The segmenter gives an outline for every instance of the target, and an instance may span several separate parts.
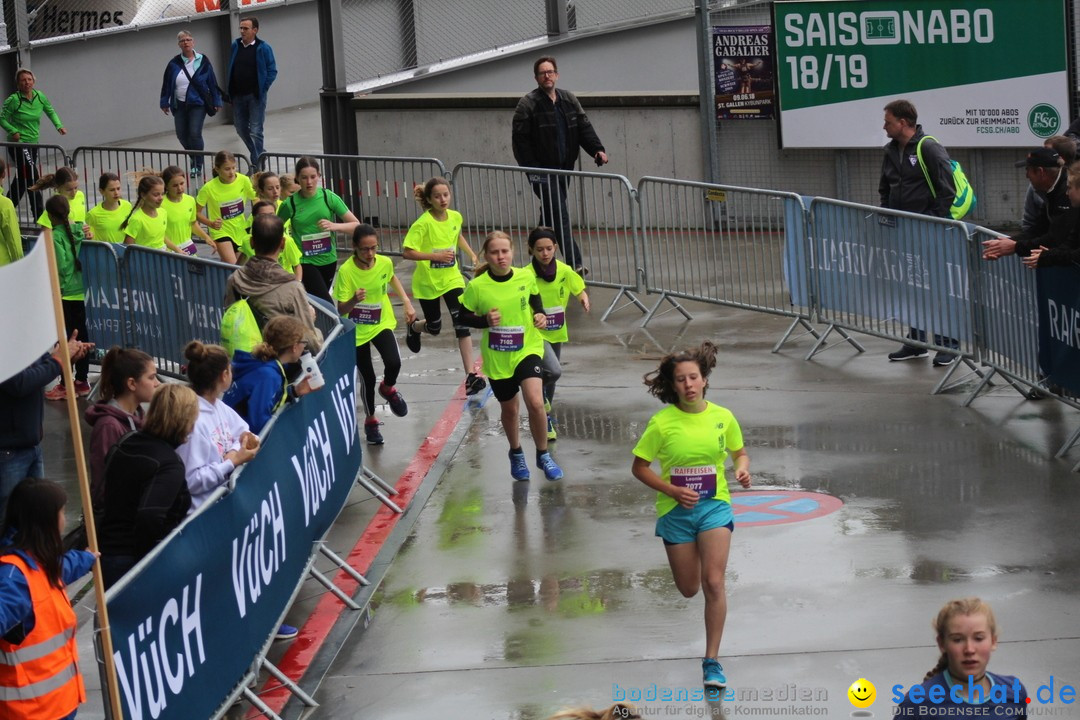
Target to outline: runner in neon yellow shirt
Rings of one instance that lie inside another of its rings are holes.
[[[214,167],[215,177],[201,187],[196,196],[197,213],[208,220],[209,234],[216,245],[218,253],[223,261],[236,264],[238,260],[238,254],[249,241],[247,228],[250,224],[245,212],[246,202],[255,200],[256,196],[249,177],[238,174],[235,156],[227,151],[220,151],[214,155]]]
[[[303,257],[301,263],[306,266],[300,278],[308,293],[333,302],[329,290],[332,285],[337,265],[337,233],[347,233],[351,235],[360,223],[341,197],[321,186],[322,181],[319,161],[309,156],[302,156],[296,161],[295,172],[299,190],[278,206],[277,215],[291,224],[292,235],[299,244]]]
[[[558,435],[550,412],[556,384],[561,376],[561,347],[568,339],[566,316],[566,306],[571,296],[577,298],[586,312],[591,309],[583,278],[569,266],[556,259],[557,244],[555,230],[545,227],[537,227],[528,236],[528,245],[532,260],[526,268],[535,276],[548,320],[547,326],[540,331],[545,343],[543,359],[545,409],[547,413],[547,433],[549,441],[555,441]]]
[[[466,252],[474,266],[478,260],[462,233],[463,223],[462,216],[449,208],[451,197],[450,187],[446,178],[432,177],[422,186],[414,187],[414,197],[424,211],[410,228],[404,240],[403,258],[417,262],[412,279],[412,294],[419,302],[424,319],[407,324],[406,344],[412,352],[419,353],[421,346],[421,334],[425,332],[434,336],[441,332],[442,323],[440,299],[444,302],[451,317],[466,378],[465,385],[467,395],[474,395],[486,387],[486,382],[473,371],[473,350],[469,328],[458,322],[461,306],[460,300],[465,283],[456,259],[458,249]]]
[[[167,234],[167,215],[160,208],[164,199],[164,182],[160,175],[146,175],[141,178],[137,187],[137,200],[133,207],[133,211],[120,227],[126,232],[124,243],[129,244],[136,244],[154,249],[163,249],[167,247],[174,252],[182,252]]]
[[[124,242],[125,232],[120,226],[133,210],[131,203],[122,197],[122,184],[120,178],[115,173],[105,172],[99,177],[99,190],[103,199],[96,206],[87,212],[87,222],[91,229],[93,238],[100,241],[120,244]]]
[[[55,173],[44,175],[29,189],[33,192],[39,192],[50,188],[57,194],[62,195],[68,199],[70,208],[69,218],[71,223],[80,225],[84,239],[93,239],[91,228],[86,224],[87,210],[85,195],[80,188],[78,175],[75,170],[67,167],[59,167]],[[37,220],[37,224],[44,228],[51,228],[52,224],[47,212],[43,211]]]
[[[471,327],[483,328],[481,351],[484,372],[488,376],[493,393],[501,404],[501,422],[510,446],[511,477],[520,481],[529,480],[529,470],[520,442],[518,393],[520,388],[528,412],[530,429],[536,448],[536,463],[548,480],[560,480],[564,473],[548,451],[541,376],[542,339],[538,329],[546,325],[547,320],[534,278],[524,269],[512,267],[513,253],[510,237],[501,231],[493,231],[487,235],[483,248],[486,265],[477,268],[475,276],[462,295],[459,322]]]
[[[656,535],[662,538],[676,586],[687,599],[704,587],[706,650],[702,663],[704,686],[725,687],[728,682],[717,659],[727,612],[725,576],[734,524],[729,492],[723,470],[724,459],[730,454],[735,468],[735,478],[744,489],[750,487],[749,458],[744,447],[741,430],[731,411],[704,400],[710,374],[716,363],[717,346],[707,341],[695,350],[664,356],[657,370],[645,376],[649,392],[669,406],[654,415],[634,449],[632,472],[637,479],[657,492],[657,512]],[[654,460],[660,460],[661,474],[657,474],[650,466]]]
[[[196,199],[186,193],[187,176],[184,170],[177,166],[168,166],[161,172],[166,191],[165,197],[161,205],[161,211],[165,214],[167,221],[166,236],[185,254],[193,256],[197,254],[197,249],[192,237],[193,233],[210,247],[213,253],[217,254],[217,246],[199,223]]]
[[[382,445],[383,439],[375,413],[376,374],[372,363],[371,346],[378,351],[384,365],[384,377],[378,388],[379,394],[387,400],[392,412],[399,417],[407,415],[407,405],[396,384],[401,367],[401,361],[394,332],[397,322],[388,294],[390,287],[402,299],[407,323],[416,319],[415,309],[394,272],[393,262],[387,257],[378,255],[378,239],[375,227],[361,223],[353,233],[353,256],[339,267],[334,287],[334,294],[339,312],[356,323],[356,363],[364,384],[365,434],[369,444]]]
[[[269,171],[255,174],[253,181],[259,201],[252,207],[252,214],[255,215],[255,208],[261,202],[269,203],[272,211],[276,213],[282,202],[282,184],[278,175]],[[285,222],[285,246],[279,257],[279,264],[288,271],[294,274],[297,280],[303,282],[303,269],[301,248],[291,235],[291,220]]]

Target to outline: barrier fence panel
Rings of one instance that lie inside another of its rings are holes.
[[[579,263],[588,269],[585,279],[591,285],[615,288],[621,290],[603,317],[606,318],[623,295],[644,312],[645,308],[633,294],[642,291],[636,228],[636,203],[634,189],[625,177],[612,174],[532,169],[513,166],[461,163],[452,172],[454,196],[453,205],[463,216],[466,238],[478,253],[487,233],[494,229],[507,232],[514,242],[515,264],[522,265],[528,260],[527,237],[531,229],[543,224],[541,202],[534,188],[566,182],[567,200],[564,208],[558,192],[545,193],[554,205],[554,218],[561,218],[569,209],[569,230],[582,255],[577,263],[568,261],[566,242],[561,243],[559,258],[575,266]],[[556,230],[557,235],[566,233],[566,227]]]
[[[794,194],[648,177],[640,180],[637,193],[641,209],[641,240],[647,292],[662,295],[646,319],[647,323],[663,301],[678,297],[766,312],[796,318],[778,348],[798,323],[810,331],[810,301],[804,207],[802,199]]]
[[[66,151],[58,145],[48,145],[4,142],[0,144],[6,151],[5,159],[9,164],[6,195],[14,203],[20,228],[25,232],[36,232],[39,228],[37,221],[43,210],[45,200],[54,193],[50,190],[44,191],[28,191],[30,187],[43,175],[55,173],[56,169],[69,164]]]
[[[957,350],[968,368],[975,369],[972,359],[977,357],[973,328],[972,305],[969,301],[969,236],[964,223],[815,197],[809,208],[811,236],[810,270],[817,294],[819,319],[829,325],[826,333],[839,328],[915,344],[936,351]],[[939,392],[960,363],[952,367],[933,392]],[[824,335],[809,355],[816,353],[826,339]]]
[[[972,302],[976,315],[977,339],[981,363],[992,369],[964,402],[968,406],[989,384],[994,374],[999,374],[1023,394],[1027,395],[1036,389],[1040,379],[1038,356],[1038,328],[1036,272],[1026,267],[1018,257],[1007,257],[994,261],[981,260],[982,241],[1000,237],[1001,233],[976,226],[971,233],[971,265],[979,269],[974,275]]]
[[[368,222],[380,230],[380,250],[383,254],[398,255],[402,254],[402,242],[409,227],[422,211],[413,198],[413,186],[427,182],[430,177],[446,175],[445,166],[436,158],[327,155],[305,155],[316,159],[321,165],[322,186],[339,194],[360,222]],[[273,171],[277,174],[294,173],[296,162],[302,155],[269,153],[260,157],[260,169]],[[349,248],[349,239],[345,239],[345,249]]]
[[[84,240],[80,253],[85,291],[86,325],[88,337],[79,339],[93,341],[99,350],[106,350],[113,346],[127,347],[131,345],[133,335],[129,323],[128,312],[129,298],[120,281],[120,255],[125,248],[108,243]]]
[[[245,691],[254,665],[260,664],[283,617],[301,585],[321,540],[344,506],[361,467],[362,453],[357,431],[355,369],[355,336],[351,327],[328,342],[319,356],[325,387],[282,409],[264,432],[261,451],[235,475],[229,491],[199,510],[159,545],[106,594],[124,718],[160,720],[221,717],[233,699]]]
[[[98,185],[101,174],[105,172],[115,173],[120,177],[123,196],[134,204],[137,198],[136,190],[141,174],[145,172],[161,173],[167,166],[177,166],[189,173],[191,165],[191,157],[195,155],[203,156],[202,172],[196,178],[188,175],[187,193],[195,197],[202,184],[213,178],[212,174],[214,151],[191,152],[180,150],[94,146],[79,146],[72,152],[71,165],[79,173],[81,186],[86,196],[88,209],[96,205],[102,198]],[[251,174],[251,167],[246,157],[237,153],[235,157],[239,174]]]

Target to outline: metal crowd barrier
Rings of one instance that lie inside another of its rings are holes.
[[[360,221],[369,223],[380,229],[380,253],[401,256],[403,239],[409,227],[422,211],[413,198],[414,185],[425,183],[432,176],[446,176],[445,166],[436,158],[326,155],[314,154],[284,154],[268,153],[260,157],[259,169],[272,171],[278,174],[294,173],[297,159],[303,155],[315,158],[320,163],[323,186],[340,195]]]
[[[573,236],[582,254],[582,263],[588,270],[586,278],[589,284],[618,289],[618,293],[601,319],[606,319],[624,296],[644,313],[647,309],[635,294],[643,291],[640,254],[636,224],[636,201],[634,188],[626,178],[615,174],[552,170],[462,162],[454,168],[451,175],[455,197],[453,205],[463,216],[466,237],[478,253],[486,234],[493,229],[508,232],[514,241],[515,263],[522,266],[528,262],[527,237],[529,232],[541,222],[540,200],[534,193],[532,180],[549,176],[568,178],[567,200]],[[558,215],[568,209],[556,206],[555,211]],[[561,259],[565,259],[566,248],[561,248]],[[558,193],[554,193],[554,201],[558,206]]]
[[[808,207],[811,239],[810,272],[817,297],[816,313],[819,320],[827,324],[826,331],[807,355],[808,359],[821,350],[830,332],[848,330],[907,343],[935,351],[956,351],[960,356],[932,392],[942,392],[958,367],[965,366],[978,373],[973,312],[970,296],[969,237],[965,223],[816,197]],[[863,350],[854,340],[844,335],[858,350]]]
[[[179,166],[187,173],[190,169],[192,156],[201,155],[203,159],[201,175],[195,178],[189,177],[187,191],[192,196],[196,195],[199,187],[212,178],[214,151],[194,151],[96,146],[79,146],[71,154],[71,166],[79,173],[82,186],[87,199],[88,210],[102,200],[98,184],[101,173],[112,172],[120,176],[125,198],[134,203],[136,199],[136,190],[141,173],[149,171],[159,173],[171,165]],[[251,167],[247,158],[241,154],[236,154],[237,171],[248,176],[251,172]]]
[[[0,146],[6,149],[4,158],[9,164],[5,194],[15,203],[16,212],[20,227],[25,232],[36,233],[39,228],[37,220],[43,210],[45,200],[53,193],[49,191],[31,192],[25,189],[34,184],[40,176],[54,173],[60,167],[69,165],[67,153],[62,147],[55,145],[2,142]],[[31,197],[32,193],[40,198],[40,206],[35,209]],[[22,172],[25,168],[29,170],[24,176]],[[18,191],[21,184],[23,191]]]
[[[976,321],[979,331],[977,336],[980,362],[991,370],[963,403],[967,406],[986,389],[995,375],[1000,375],[1020,393],[1032,397],[1040,393],[1038,386],[1041,376],[1038,360],[1038,331],[1036,273],[1022,264],[1018,257],[1008,257],[993,261],[981,260],[982,241],[1001,237],[1000,233],[976,226],[971,233],[972,265],[979,269],[974,273],[971,300],[976,313]]]
[[[636,193],[641,207],[641,233],[646,291],[661,296],[646,315],[643,326],[653,318],[665,300],[690,320],[690,314],[673,298],[684,298],[792,317],[792,324],[773,350],[777,351],[798,325],[816,336],[817,332],[810,324],[811,297],[808,272],[805,206],[797,194],[650,177],[640,180]]]

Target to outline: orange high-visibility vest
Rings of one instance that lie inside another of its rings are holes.
[[[35,617],[35,626],[21,644],[13,645],[0,637],[0,716],[12,720],[40,720],[66,717],[86,699],[84,684],[77,665],[76,616],[65,591],[52,586],[43,570],[30,568],[22,558],[14,554],[2,556],[0,560],[16,567],[24,574],[28,584]]]

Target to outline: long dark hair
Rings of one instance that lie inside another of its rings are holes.
[[[82,268],[72,226],[70,222],[70,204],[66,196],[58,194],[50,197],[45,204],[45,209],[54,227],[59,224],[64,226],[66,236],[72,252],[76,271],[81,272]]]
[[[100,398],[104,403],[128,393],[127,379],[137,379],[142,376],[153,359],[149,354],[137,349],[114,346],[107,352],[102,361],[101,368],[101,381],[99,386]]]
[[[13,490],[8,500],[1,537],[6,538],[12,534],[11,544],[0,551],[5,553],[15,550],[24,552],[40,565],[51,585],[58,589],[62,588],[62,558],[64,553],[58,518],[67,501],[65,490],[54,481],[37,478],[28,478],[21,481]]]
[[[150,192],[152,188],[160,184],[164,186],[164,181],[160,175],[154,174],[147,174],[140,178],[137,188],[137,199],[127,217],[121,225],[121,229],[126,229],[129,221],[134,212],[141,208],[145,196]]]

